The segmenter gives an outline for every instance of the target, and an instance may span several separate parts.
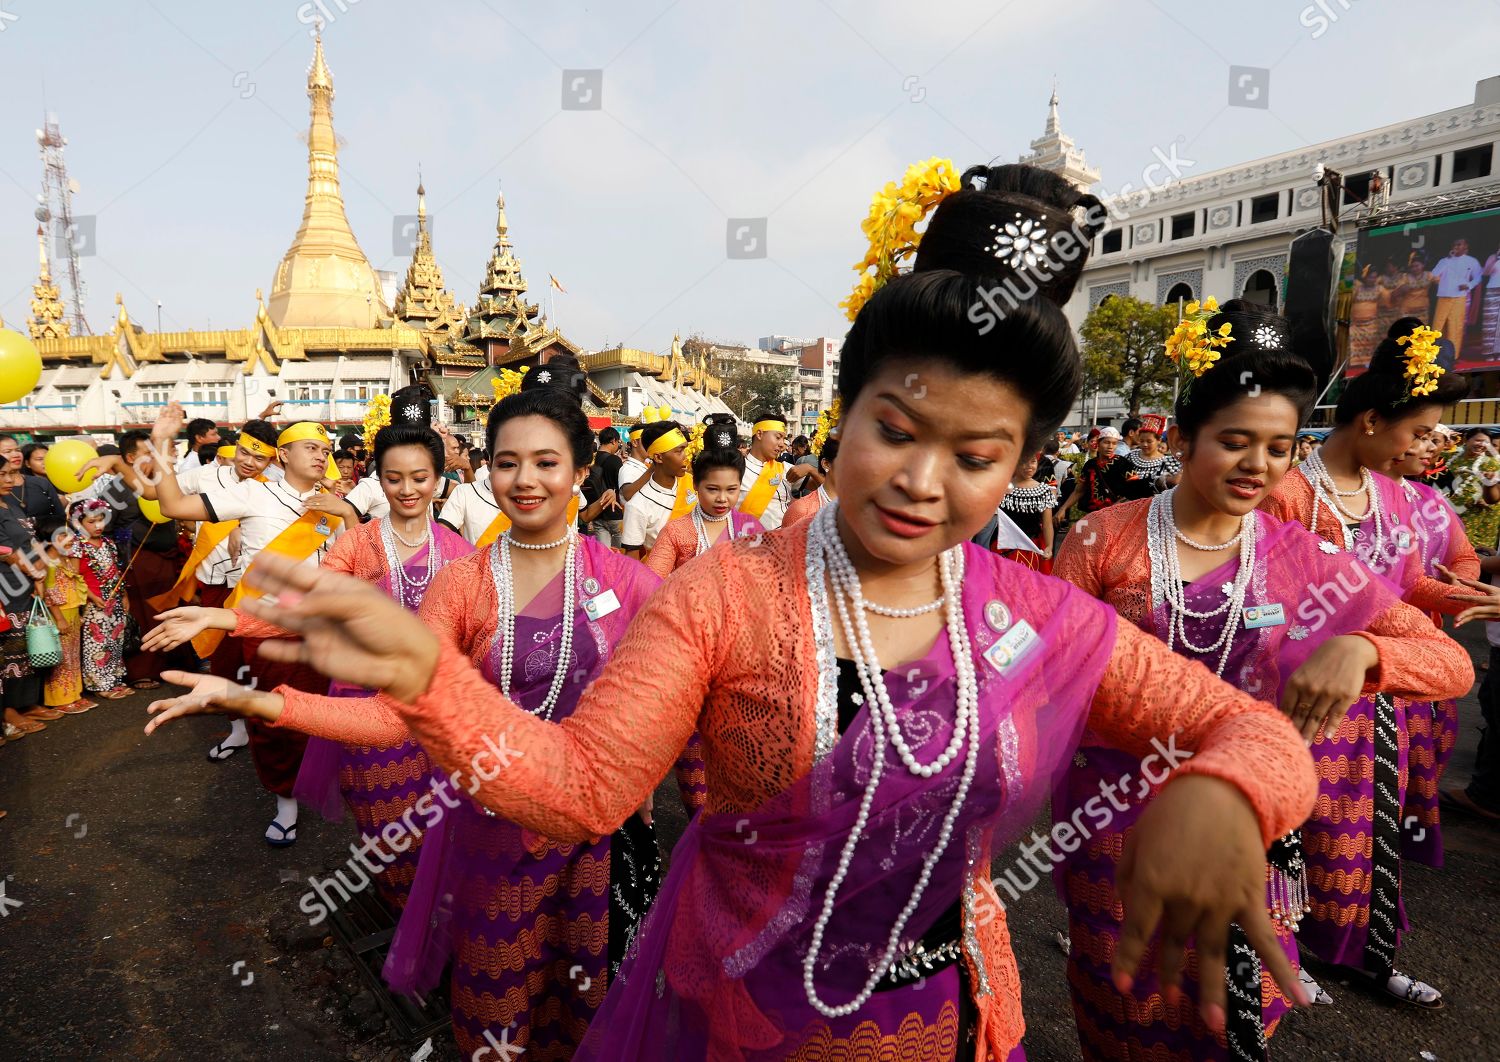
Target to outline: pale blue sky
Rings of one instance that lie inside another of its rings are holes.
[[[918,157],[951,156],[961,167],[993,158],[1011,162],[1042,129],[1053,75],[1060,83],[1063,124],[1111,189],[1138,179],[1154,148],[1177,141],[1194,174],[1471,102],[1475,80],[1499,73],[1500,5],[1492,0],[1448,0],[1436,5],[1358,0],[1267,0],[1236,4],[1165,0],[937,0],[921,4],[866,0],[644,0],[628,3],[492,0],[321,0],[334,16],[323,37],[335,84],[344,196],[353,230],[376,268],[405,272],[406,258],[393,253],[393,216],[414,212],[417,165],[422,165],[438,258],[456,298],[471,303],[494,236],[494,196],[503,178],[513,239],[536,298],[544,302],[548,271],[571,292],[557,298],[557,318],[577,343],[665,349],[674,331],[753,343],[759,335],[842,335],[841,300],[864,248],[858,226],[873,191]],[[97,255],[83,259],[91,326],[107,331],[119,289],[136,320],[152,327],[160,298],[165,328],[244,327],[298,226],[305,184],[306,72],[313,46],[302,0],[0,0],[0,313],[12,328],[23,324],[35,272],[34,206],[41,170],[34,134],[46,108],[60,119],[81,215],[97,215]],[[1227,107],[1230,64],[1270,68],[1270,108]],[[727,218],[768,216],[766,259],[727,259]],[[603,69],[600,110],[562,110],[563,69]]]

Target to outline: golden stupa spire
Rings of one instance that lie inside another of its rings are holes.
[[[30,337],[35,340],[61,338],[70,335],[70,325],[66,318],[58,287],[53,283],[46,251],[44,230],[39,224],[37,231],[39,254],[39,280],[33,287],[33,297],[31,301],[31,316],[27,321]]]
[[[272,322],[279,327],[374,327],[388,314],[377,275],[355,239],[347,219],[339,185],[337,142],[332,123],[333,82],[319,33],[307,81],[310,112],[308,139],[308,183],[301,226],[277,269],[268,308]]]

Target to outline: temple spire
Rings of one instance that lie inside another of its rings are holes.
[[[387,313],[378,278],[350,229],[340,191],[336,138],[332,122],[333,81],[319,33],[305,88],[311,105],[308,138],[308,183],[301,226],[276,272],[268,308],[272,322],[279,327],[374,327]]]
[[[1059,97],[1055,78],[1048,106],[1048,117],[1043,135],[1030,143],[1031,152],[1021,157],[1020,162],[1058,173],[1081,190],[1085,190],[1100,179],[1099,172],[1090,168],[1082,151],[1077,148],[1073,140],[1061,131],[1059,113]]]
[[[58,288],[52,279],[46,249],[44,229],[39,224],[37,231],[39,254],[39,280],[33,287],[33,297],[31,301],[31,316],[28,320],[28,332],[33,340],[62,338],[70,335],[70,325],[67,319]]]
[[[445,288],[442,274],[433,253],[425,206],[425,190],[419,175],[417,219],[417,242],[403,286],[396,296],[394,311],[395,317],[415,327],[431,332],[444,332],[463,322],[463,310],[454,305],[453,297]]]

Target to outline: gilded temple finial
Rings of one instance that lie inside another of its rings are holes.
[[[27,321],[28,331],[32,339],[62,338],[69,335],[71,326],[65,315],[65,311],[57,285],[52,281],[46,249],[44,228],[39,225],[37,229],[39,256],[39,268],[38,281],[33,287],[33,297],[30,304],[31,316]]]

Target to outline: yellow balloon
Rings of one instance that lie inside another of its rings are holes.
[[[0,405],[18,401],[31,393],[36,386],[42,371],[42,361],[37,349],[27,336],[15,331],[0,329]]]
[[[98,453],[93,446],[83,440],[65,439],[51,444],[44,458],[44,467],[48,480],[62,493],[69,494],[81,491],[91,483],[97,474],[97,470],[91,469],[80,478],[79,471],[87,462],[98,457]]]
[[[151,500],[144,497],[138,497],[138,505],[143,515],[153,524],[159,524],[168,522],[170,518],[166,517],[162,512],[158,501]]]

